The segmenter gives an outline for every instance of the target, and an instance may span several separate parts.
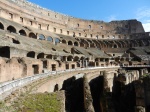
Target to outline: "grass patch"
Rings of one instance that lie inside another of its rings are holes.
[[[57,93],[49,94],[51,93],[39,93],[35,94],[30,94],[24,98],[22,99],[18,99],[18,101],[14,102],[14,108],[16,108],[17,112],[61,112],[61,105],[62,105],[60,100],[57,96]]]

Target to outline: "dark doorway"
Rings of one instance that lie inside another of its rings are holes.
[[[39,66],[38,65],[34,65],[32,66],[33,70],[34,75],[35,74],[39,74]]]
[[[75,65],[73,63],[72,65],[72,69],[75,69]]]
[[[52,64],[52,71],[56,71],[56,64]]]
[[[0,56],[3,57],[10,58],[10,48],[8,47],[1,47],[0,50]]]
[[[47,68],[47,61],[45,61],[47,60],[43,61],[43,68]]]
[[[69,64],[66,64],[66,69],[69,69]]]

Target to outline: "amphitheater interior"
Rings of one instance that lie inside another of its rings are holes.
[[[111,89],[106,87],[104,76],[100,76],[93,80],[89,81],[89,85],[93,102],[93,112],[105,112],[104,102],[99,99],[105,92],[107,97],[104,100],[112,100],[107,102],[109,112],[150,112],[150,97],[148,94],[150,90],[148,84],[149,78],[143,78],[148,74],[149,77],[150,58],[150,32],[145,32],[141,22],[135,19],[105,22],[103,21],[89,20],[72,17],[67,15],[52,11],[29,2],[25,0],[1,0],[0,3],[0,84],[27,77],[49,72],[73,70],[75,71],[81,68],[105,68],[108,73],[107,68],[112,67],[118,67],[117,72],[113,75],[113,79]],[[92,112],[92,107],[90,111],[85,110],[84,105],[78,110],[73,107],[69,110],[69,103],[66,103],[68,111],[67,112],[81,112],[83,111]],[[82,80],[76,80],[73,84],[77,83],[81,86],[85,86],[81,84]],[[77,89],[76,85],[72,85],[75,89],[72,90],[82,92],[81,88]],[[82,94],[78,95],[82,100]],[[77,99],[73,98],[70,102]],[[65,89],[68,89],[66,83]],[[72,94],[76,95],[76,91]],[[107,79],[106,82],[110,83]]]

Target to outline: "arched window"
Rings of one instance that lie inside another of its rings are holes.
[[[66,40],[62,40],[62,43],[65,44],[66,44]]]
[[[117,45],[114,45],[113,48],[117,48]]]
[[[68,56],[67,59],[67,61],[72,61],[73,57],[72,56]]]
[[[49,36],[48,38],[47,36],[47,40],[51,42],[53,42],[53,38]]]
[[[7,28],[7,32],[8,30],[11,34],[11,32],[16,33],[16,31],[15,27],[11,26],[8,26]]]
[[[27,53],[27,57],[34,58],[35,58],[35,52],[31,51],[32,52]]]
[[[74,42],[74,46],[78,46],[78,42]]]
[[[0,29],[3,30],[4,30],[4,26],[1,22],[0,24]]]
[[[68,45],[72,45],[73,44],[72,41],[68,41]]]
[[[55,40],[55,44],[60,43],[60,41],[57,37]]]
[[[37,39],[37,36],[33,33],[31,32],[29,35],[30,39],[31,38]]]
[[[45,58],[44,57],[44,53],[41,53],[37,55],[37,59]]]
[[[19,33],[19,34],[23,36],[27,36],[25,31],[24,30],[20,30]]]
[[[79,61],[79,57],[75,56],[74,59],[74,61]]]
[[[45,40],[45,36],[42,34],[41,34],[38,36],[39,40]]]

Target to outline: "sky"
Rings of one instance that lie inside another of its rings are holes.
[[[27,0],[29,1],[36,4],[48,9],[61,13],[71,16],[84,19],[93,20],[98,20],[102,21],[109,22],[113,20],[120,20],[137,19],[137,20],[142,22],[143,25],[146,32],[150,31],[150,0]]]

